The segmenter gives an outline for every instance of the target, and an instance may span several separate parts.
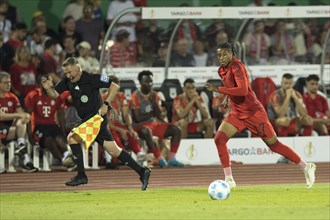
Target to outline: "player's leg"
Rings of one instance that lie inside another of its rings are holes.
[[[225,177],[225,180],[229,185],[232,189],[236,187],[236,184],[233,177],[230,162],[230,156],[228,151],[227,144],[228,140],[232,137],[237,133],[238,133],[238,130],[230,121],[231,116],[228,116],[220,125],[218,130],[214,138],[214,141],[216,145],[219,157],[221,162]],[[237,121],[236,125],[239,125],[239,122]]]
[[[168,165],[171,166],[180,167],[184,167],[185,165],[176,159],[176,154],[178,150],[181,140],[181,128],[176,125],[168,123],[158,123],[157,129],[155,129],[154,134],[161,139],[171,137],[170,142],[170,152],[168,158]]]
[[[188,122],[186,118],[181,118],[183,119],[178,120],[175,124],[180,127],[181,131],[181,137],[182,139],[186,139],[188,135]]]
[[[208,118],[210,119],[205,119],[201,122],[198,122],[197,131],[198,132],[200,132],[205,131],[204,138],[213,138],[214,121],[212,118]]]

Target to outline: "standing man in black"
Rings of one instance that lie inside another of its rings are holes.
[[[95,140],[97,142],[111,155],[122,161],[139,174],[142,185],[142,190],[146,190],[151,171],[150,169],[141,167],[126,151],[118,147],[111,134],[107,126],[108,122],[107,115],[107,111],[111,109],[110,103],[114,98],[119,87],[117,84],[113,83],[111,79],[108,76],[100,74],[90,74],[81,70],[81,67],[77,59],[73,57],[69,57],[62,64],[64,75],[60,82],[53,86],[51,77],[45,78],[42,82],[42,86],[51,98],[55,98],[64,91],[68,90],[72,97],[72,104],[77,110],[79,117],[82,118],[82,123],[93,117],[94,115],[98,114],[102,116],[104,120],[101,124],[100,130]],[[77,176],[76,176],[66,183],[67,186],[76,186],[88,183],[88,179],[85,173],[82,148],[80,144],[82,140],[79,135],[71,131],[67,138],[73,154],[75,163],[77,164],[78,172]],[[99,92],[99,88],[108,88],[108,96],[103,103]]]

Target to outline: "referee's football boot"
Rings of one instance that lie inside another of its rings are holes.
[[[144,168],[144,172],[143,173],[140,177],[140,180],[142,184],[141,189],[142,190],[146,190],[146,188],[147,188],[150,175],[151,171],[149,168]]]
[[[83,177],[76,175],[78,176],[73,177],[70,181],[66,182],[65,185],[70,186],[75,186],[84,185],[88,183],[88,179],[86,175],[85,176],[81,176]]]

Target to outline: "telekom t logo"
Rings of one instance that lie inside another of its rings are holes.
[[[43,106],[43,113],[44,117],[49,117],[50,111],[50,106]]]

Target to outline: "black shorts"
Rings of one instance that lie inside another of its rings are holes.
[[[51,124],[49,125],[36,125],[33,134],[34,132],[34,140],[39,143],[40,147],[44,148],[45,145],[45,141],[47,137],[51,137],[54,138],[59,136],[65,138],[63,133],[59,126],[55,124]]]
[[[114,141],[113,137],[108,127],[108,119],[107,114],[102,118],[104,119],[102,123],[101,124],[100,132],[99,133],[95,140],[96,142],[102,146],[104,141]]]
[[[12,127],[13,121],[9,121],[11,122],[1,122],[0,125],[0,134],[1,142],[5,145],[6,145],[12,140],[7,140],[8,135],[11,125]]]

